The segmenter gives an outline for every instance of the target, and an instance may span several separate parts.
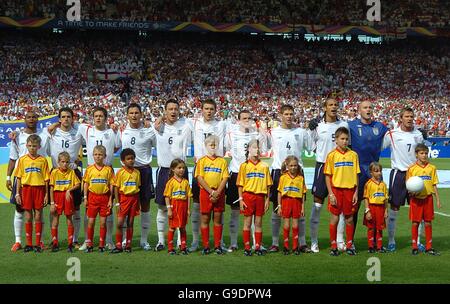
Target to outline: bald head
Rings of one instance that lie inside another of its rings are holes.
[[[359,105],[359,113],[361,117],[362,122],[366,123],[370,123],[372,121],[373,117],[373,106],[372,102],[368,101],[362,101]]]

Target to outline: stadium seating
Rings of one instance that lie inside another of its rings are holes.
[[[324,0],[320,1],[272,0],[235,1],[215,0],[195,0],[191,1],[175,0],[170,2],[161,0],[91,0],[82,2],[81,13],[83,20],[108,19],[127,21],[167,21],[225,23],[286,23],[336,25],[367,25],[366,14],[368,7],[365,0]],[[382,1],[382,13],[380,25],[403,26],[449,27],[450,5],[449,0],[432,0],[426,1],[400,0],[398,1]],[[5,16],[18,18],[41,17],[64,17],[67,9],[66,0],[50,0],[40,1],[32,0],[20,1],[6,0],[0,2],[0,16]]]
[[[147,118],[152,120],[161,113],[164,100],[172,96],[180,100],[183,114],[187,116],[197,116],[200,100],[210,97],[218,101],[221,115],[228,119],[244,107],[251,109],[263,128],[276,125],[279,104],[292,103],[296,109],[297,124],[303,125],[320,113],[322,97],[329,95],[335,96],[341,104],[341,117],[352,119],[358,101],[369,99],[375,103],[375,117],[386,124],[395,125],[400,109],[405,105],[413,106],[417,113],[417,125],[426,129],[433,135],[442,136],[449,132],[450,74],[449,45],[438,40],[409,40],[380,45],[367,45],[356,42],[333,42],[329,41],[297,42],[278,40],[264,42],[264,47],[255,41],[241,37],[224,40],[194,36],[184,40],[154,37],[149,41],[137,41],[126,37],[118,39],[118,34],[107,35],[98,32],[61,36],[13,32],[0,38],[0,120],[23,119],[23,108],[36,105],[42,115],[54,113],[62,105],[72,106],[80,118],[89,119],[90,110],[97,105],[105,106],[116,123],[123,124],[125,120],[124,105],[130,101],[142,103]]]

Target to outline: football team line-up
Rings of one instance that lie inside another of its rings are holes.
[[[58,229],[59,219],[63,213],[67,221],[68,251],[80,250],[93,253],[95,220],[99,216],[100,235],[98,250],[114,253],[131,252],[134,218],[141,215],[141,231],[140,246],[145,250],[153,250],[148,241],[151,198],[156,202],[158,241],[154,249],[158,251],[166,250],[166,236],[169,255],[199,251],[206,256],[213,250],[217,255],[238,250],[239,216],[244,216],[242,232],[245,256],[263,255],[267,252],[279,252],[279,228],[283,227],[282,252],[286,254],[319,253],[318,233],[320,214],[325,202],[330,215],[329,228],[331,255],[336,256],[343,252],[355,256],[356,250],[353,241],[360,205],[365,208],[363,223],[367,228],[368,252],[396,251],[395,234],[399,209],[409,200],[410,208],[412,254],[423,252],[432,255],[440,255],[432,246],[433,194],[440,209],[436,168],[428,162],[428,150],[421,132],[414,127],[414,110],[406,107],[401,111],[398,126],[391,130],[381,123],[373,120],[373,107],[371,101],[362,101],[359,105],[360,118],[346,123],[337,117],[338,101],[328,97],[323,104],[323,116],[310,121],[307,129],[296,127],[293,122],[294,108],[288,104],[280,107],[281,125],[266,132],[252,123],[252,114],[247,110],[242,110],[237,117],[237,125],[215,119],[216,105],[212,99],[202,102],[202,117],[195,119],[180,117],[179,103],[173,99],[165,101],[165,114],[151,125],[144,125],[140,105],[132,103],[126,109],[128,123],[123,130],[107,126],[107,111],[103,108],[94,108],[92,124],[73,124],[73,111],[69,108],[59,109],[59,121],[37,133],[37,114],[32,111],[26,113],[24,130],[11,133],[10,159],[7,171],[7,188],[12,192],[11,203],[15,205],[14,228],[16,239],[11,251],[43,251],[44,220],[41,209],[50,204],[51,251],[59,251]],[[316,152],[316,164],[312,192],[314,199],[311,209],[310,224],[311,246],[307,246],[305,212],[306,187],[301,157],[304,150]],[[382,180],[382,167],[378,162],[381,151],[387,147],[391,149],[391,169],[388,188]],[[262,243],[262,218],[270,209],[272,244],[267,250]],[[186,161],[188,147],[193,140],[195,165],[190,186]],[[230,245],[227,249],[223,241],[224,213],[227,208],[231,214],[229,223]],[[153,185],[151,161],[153,146],[157,152],[156,189]],[[80,153],[83,141],[87,149],[87,167],[82,177]],[[115,173],[112,167],[114,154],[120,149],[121,168]],[[185,228],[190,217],[193,243],[188,247]],[[271,167],[260,160],[260,155],[267,152],[273,158]],[[420,179],[416,189],[405,186],[410,177]],[[383,247],[382,235],[387,223],[388,247]],[[425,229],[425,244],[419,242],[419,229]],[[84,243],[79,242],[81,222],[84,222]],[[213,221],[213,247],[210,243],[210,221]],[[81,218],[80,211],[83,201],[86,209],[85,218]],[[25,222],[26,244],[22,245],[22,230]],[[232,158],[229,165],[223,156],[228,150]],[[45,155],[51,157],[52,167],[48,164]],[[33,248],[33,228],[35,237]]]

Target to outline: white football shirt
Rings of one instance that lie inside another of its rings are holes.
[[[219,146],[217,150],[217,156],[224,156],[224,140],[226,133],[226,122],[217,120],[215,119],[209,122],[205,122],[203,117],[198,119],[194,119],[190,120],[191,129],[194,142],[194,156],[197,161],[202,157],[206,155],[206,151],[204,141],[208,135],[215,135],[219,137]]]
[[[29,136],[33,134],[38,134],[41,139],[41,147],[38,151],[38,154],[46,157],[47,155],[48,136],[43,131],[36,133],[32,133],[30,134],[23,131],[25,130],[20,130],[22,131],[16,132],[16,139],[11,141],[9,156],[9,159],[16,160],[28,153],[26,146],[26,142]],[[17,167],[17,161],[16,164]]]
[[[272,153],[273,163],[272,161],[271,169],[281,169],[281,166],[287,156],[292,155],[298,157],[300,165],[303,165],[302,160],[302,154],[303,150],[311,150],[311,140],[310,136],[306,130],[301,128],[297,128],[285,129],[280,126],[271,130],[271,134],[269,137],[269,141]]]
[[[265,153],[267,149],[267,137],[260,129],[259,131],[254,128],[249,128],[248,132],[241,131],[239,125],[230,125],[227,134],[225,138],[225,147],[227,151],[230,151],[232,158],[230,162],[229,167],[230,172],[238,173],[241,164],[246,161],[246,151],[250,140],[254,139],[258,139],[260,143],[260,152]]]
[[[391,168],[396,169],[402,171],[407,171],[408,167],[413,164],[416,160],[415,151],[416,146],[424,141],[422,134],[419,130],[415,129],[411,132],[403,131],[399,128],[388,131],[385,136],[383,142],[383,149],[390,147],[391,149]]]
[[[120,135],[116,133],[111,129],[99,130],[94,126],[89,125],[85,124],[79,124],[78,131],[84,139],[86,143],[87,152],[88,166],[94,164],[93,154],[93,150],[96,145],[103,145],[106,149],[106,157],[104,161],[105,165],[111,165],[114,157],[114,151],[116,148],[120,148],[121,144]]]
[[[142,127],[135,129],[131,128],[128,123],[126,127],[121,133],[122,149],[131,148],[136,154],[135,163],[135,167],[139,167],[151,164],[152,160],[152,149],[155,145],[155,131],[151,128],[146,128]]]
[[[56,168],[58,167],[58,157],[59,153],[65,151],[69,153],[70,157],[71,168],[76,168],[74,164],[78,158],[80,149],[82,144],[82,137],[76,128],[71,128],[68,133],[64,131],[60,128],[57,128],[52,136],[51,136],[45,128],[44,132],[48,135],[49,149],[49,154],[51,158],[53,167]]]
[[[171,163],[174,159],[179,158],[186,161],[188,147],[191,142],[191,126],[185,118],[181,118],[172,125],[166,124],[162,124],[159,132],[155,130],[156,138],[157,161],[159,167],[164,167],[169,168]]]
[[[335,134],[336,130],[340,127],[344,127],[349,129],[347,122],[340,120],[335,121],[337,122],[327,122],[321,121],[318,126],[314,131],[308,131],[311,137],[312,143],[312,149],[310,150],[315,150],[316,158],[316,162],[324,163],[329,152],[330,152],[336,147],[335,140]],[[350,144],[351,137],[349,138],[349,146]]]

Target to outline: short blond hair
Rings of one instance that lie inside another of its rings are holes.
[[[218,136],[214,135],[210,135],[206,137],[204,142],[205,146],[209,143],[215,142],[218,146],[220,140]]]
[[[100,145],[96,145],[93,150],[93,152],[97,151],[102,152],[106,157],[106,148],[104,146]]]
[[[63,158],[69,160],[70,162],[70,156],[68,152],[64,151],[58,154],[58,162]]]

